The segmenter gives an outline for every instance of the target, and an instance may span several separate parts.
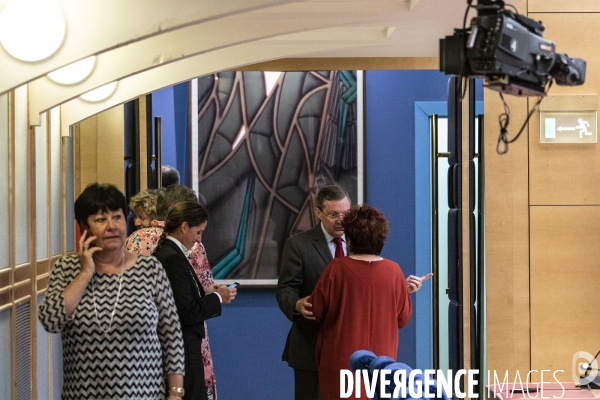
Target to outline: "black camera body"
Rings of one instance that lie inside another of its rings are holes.
[[[472,78],[483,77],[485,87],[504,93],[520,96],[542,96],[546,94],[547,83],[553,79],[560,85],[582,85],[585,80],[586,62],[582,59],[573,59],[564,54],[555,53],[555,43],[542,37],[542,33],[545,29],[542,23],[506,10],[502,1],[480,1],[477,7],[478,15],[472,19],[469,29],[455,30],[455,34],[440,40],[440,70],[444,73]]]

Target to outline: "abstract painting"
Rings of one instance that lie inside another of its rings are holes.
[[[358,165],[364,161],[359,146],[357,108],[359,91],[356,71],[264,72],[230,71],[198,78],[198,185],[200,200],[208,208],[209,220],[203,239],[215,279],[277,279],[283,244],[288,237],[311,228],[319,221],[315,218],[316,194],[323,185],[338,184],[348,192],[353,204],[357,202],[359,186]]]

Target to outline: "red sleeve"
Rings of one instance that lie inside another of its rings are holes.
[[[397,291],[397,295],[398,323],[398,328],[402,328],[407,325],[411,318],[412,314],[412,303],[410,295],[408,291],[407,284],[402,271],[399,267],[399,272],[397,282],[397,286],[401,289]]]
[[[334,270],[335,272],[335,258],[326,267],[322,273],[311,295],[307,301],[312,304],[312,308],[313,316],[318,320],[322,320],[327,312],[331,298]]]

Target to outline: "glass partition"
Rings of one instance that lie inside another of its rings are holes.
[[[63,149],[65,162],[66,196],[66,228],[67,236],[66,251],[75,251],[75,234],[74,211],[74,171],[73,148],[73,142],[72,137],[63,137]]]
[[[49,134],[50,152],[50,183],[51,201],[50,208],[51,218],[50,216],[51,225],[50,229],[51,235],[51,255],[57,255],[62,253],[62,236],[61,213],[61,156],[60,110],[58,106],[50,111],[50,130]]]
[[[37,321],[37,381],[39,398],[50,397],[46,394],[49,394],[49,370],[48,365],[51,354],[49,352],[49,337],[38,319]],[[38,295],[38,304],[42,303],[45,295]]]
[[[9,190],[8,173],[9,169],[8,142],[8,95],[0,95],[0,270],[8,268],[9,264],[9,218],[9,212],[8,208],[9,200]]]
[[[439,271],[438,275],[439,281],[439,346],[440,350],[439,357],[439,368],[443,370],[449,369],[448,350],[448,316],[449,298],[446,292],[448,285],[448,184],[447,176],[449,166],[447,156],[438,156],[438,237]],[[444,117],[438,117],[438,154],[443,154],[448,152],[448,119]],[[475,173],[475,178],[473,184],[475,188],[475,210],[478,211],[478,182],[479,168],[478,170],[479,159],[477,155],[474,159]],[[477,131],[479,124],[475,123],[475,146],[476,152],[479,147],[478,142],[479,135]],[[477,212],[475,212],[475,227],[477,227],[479,217]],[[479,299],[483,297],[478,292],[478,296],[475,307],[479,307]],[[478,243],[478,232],[475,228],[475,243]],[[477,258],[479,249],[475,246],[475,255]]]
[[[15,181],[14,185],[15,189],[15,245],[16,265],[26,263],[29,259],[29,249],[28,224],[29,220],[28,203],[28,178],[29,174],[28,161],[28,143],[29,139],[28,116],[28,104],[27,85],[14,89],[15,107]]]
[[[0,312],[0,338],[4,339],[0,341],[0,387],[3,388],[4,395],[9,394],[10,396],[10,388],[12,384],[11,367],[11,346],[14,342],[11,337],[10,321],[12,309],[10,308]]]
[[[439,369],[445,371],[449,369],[448,348],[449,350],[448,333],[448,318],[449,298],[446,292],[448,285],[448,184],[447,176],[449,165],[447,156],[438,156],[438,186],[437,190],[438,194],[438,253],[439,263],[438,272],[439,320],[438,324],[439,328]],[[448,137],[447,133],[448,121],[447,117],[438,117],[438,154],[448,153]]]
[[[48,234],[48,215],[47,217],[48,203],[47,171],[46,167],[47,163],[47,113],[42,113],[40,117],[40,126],[35,127],[35,183],[36,227],[36,235],[37,239],[36,254],[38,260],[48,258],[48,248],[47,244]]]

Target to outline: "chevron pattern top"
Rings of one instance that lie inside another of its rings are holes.
[[[39,320],[48,332],[61,333],[63,352],[63,399],[165,399],[164,379],[166,374],[184,374],[184,351],[180,324],[170,285],[163,267],[154,257],[139,256],[136,264],[124,272],[121,292],[111,329],[105,334],[96,323],[90,282],[73,315],[68,319],[65,313],[63,292],[66,286],[76,277],[80,270],[80,264],[76,255],[62,257],[57,261],[52,270],[45,299],[39,308]],[[95,296],[99,322],[104,326],[109,322],[111,312],[114,306],[118,287],[119,275],[95,273]]]

